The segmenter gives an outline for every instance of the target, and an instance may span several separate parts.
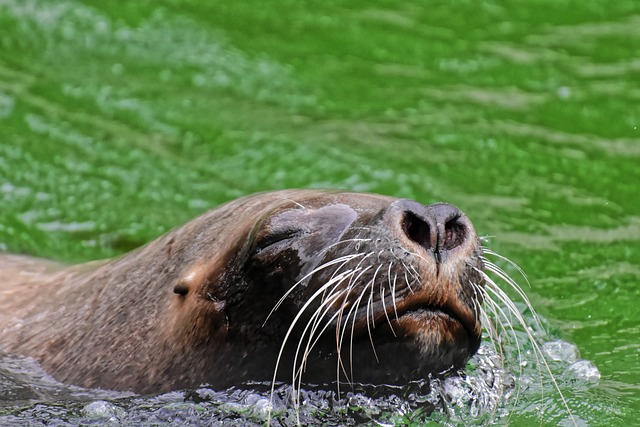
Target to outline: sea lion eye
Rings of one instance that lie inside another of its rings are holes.
[[[294,229],[290,228],[292,229],[287,229],[275,231],[270,231],[266,233],[266,235],[259,237],[256,241],[255,248],[255,252],[258,253],[272,248],[279,243],[286,241],[295,237],[301,234],[302,230],[298,229]]]

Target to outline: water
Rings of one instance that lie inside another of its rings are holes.
[[[471,218],[480,234],[489,236],[491,248],[515,261],[527,273],[531,287],[519,279],[536,309],[546,320],[551,337],[577,346],[579,359],[595,363],[602,377],[596,381],[574,378],[566,366],[552,367],[573,413],[586,425],[632,425],[640,416],[640,286],[640,199],[638,195],[640,144],[640,90],[638,86],[638,60],[640,53],[640,4],[634,0],[578,2],[553,0],[458,2],[456,6],[371,2],[321,2],[316,4],[282,1],[225,3],[192,1],[112,5],[85,1],[0,0],[0,249],[73,262],[115,256],[152,239],[217,204],[250,192],[291,187],[332,187],[377,192],[429,202],[444,200],[456,204]],[[515,381],[527,388],[516,404],[504,403],[509,415],[498,419],[513,426],[538,423],[543,409],[542,425],[567,425],[567,411],[552,390],[541,397],[533,375]],[[78,397],[66,394],[68,403],[45,406],[42,415],[57,409],[64,420],[105,396]],[[125,398],[112,404],[128,413],[150,414],[157,408],[153,402],[132,403]],[[27,399],[2,414],[38,420],[39,406],[29,406]],[[419,422],[444,423],[437,413]],[[171,395],[168,401],[180,404],[185,395]]]
[[[292,405],[291,385],[278,383],[272,396],[270,384],[253,383],[222,390],[202,388],[141,397],[129,393],[100,390],[88,390],[58,383],[29,358],[4,355],[0,357],[0,425],[51,425],[66,426],[99,424],[116,425],[185,425],[200,426],[237,425],[263,425],[268,422],[275,426],[316,425],[420,425],[434,423],[451,426],[462,425],[504,424],[510,422],[513,410],[529,412],[528,419],[544,418],[549,422],[571,425],[582,422],[582,417],[577,414],[572,417],[552,382],[549,371],[567,389],[587,389],[597,383],[598,372],[591,362],[577,359],[577,349],[570,343],[557,340],[545,343],[545,353],[550,355],[562,353],[571,355],[574,363],[550,360],[549,370],[538,364],[533,352],[522,347],[517,378],[512,370],[514,360],[507,359],[507,369],[502,358],[491,343],[484,343],[463,374],[442,379],[427,379],[399,387],[341,384],[342,392],[338,394],[335,387],[314,387],[307,385],[300,395],[301,406]],[[505,353],[515,352],[514,342],[504,346]],[[522,334],[519,342],[527,343]]]

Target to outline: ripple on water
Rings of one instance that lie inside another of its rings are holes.
[[[51,63],[60,64],[77,61],[83,52],[98,53],[113,59],[114,66],[108,70],[119,75],[127,72],[119,63],[125,62],[141,63],[173,71],[176,76],[190,75],[194,86],[217,90],[222,89],[261,101],[268,101],[294,108],[317,103],[313,96],[303,92],[294,78],[291,67],[268,57],[264,54],[251,56],[233,46],[221,31],[213,31],[184,16],[176,16],[159,7],[135,27],[128,26],[123,22],[114,20],[99,10],[74,1],[44,2],[33,0],[3,0],[4,11],[22,27],[22,32],[33,38],[47,40],[42,46],[45,56],[56,60]],[[97,92],[94,99],[102,102],[101,108],[127,110],[135,106],[133,113],[141,115],[140,119],[154,126],[167,125],[156,119],[149,106],[140,100],[128,98],[126,94],[122,94],[122,99],[108,99],[106,103]]]
[[[0,92],[0,120],[9,117],[12,113],[14,109],[15,103],[15,99],[11,96],[5,93]]]

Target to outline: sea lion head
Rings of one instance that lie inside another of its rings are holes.
[[[482,247],[470,220],[456,207],[443,203],[426,205],[410,200],[358,193],[318,193],[310,197],[288,200],[264,212],[249,234],[241,256],[234,262],[242,264],[235,282],[241,282],[247,291],[240,304],[230,303],[250,312],[251,317],[264,316],[263,328],[281,346],[278,360],[287,359],[300,368],[306,366],[305,378],[316,383],[336,378],[336,370],[354,381],[396,383],[462,367],[477,350],[481,340],[480,309],[483,281]],[[261,307],[268,309],[259,315]]]

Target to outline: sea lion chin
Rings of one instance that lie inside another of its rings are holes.
[[[0,257],[0,351],[35,357],[56,380],[77,385],[147,393],[208,384],[213,387],[226,387],[248,381],[297,380],[326,384],[338,380],[397,384],[460,368],[479,348],[481,334],[480,315],[483,291],[482,248],[470,220],[458,209],[447,204],[424,205],[413,201],[372,194],[311,190],[286,190],[244,197],[214,209],[137,250],[114,260],[56,269],[42,267],[40,262],[12,256]]]

